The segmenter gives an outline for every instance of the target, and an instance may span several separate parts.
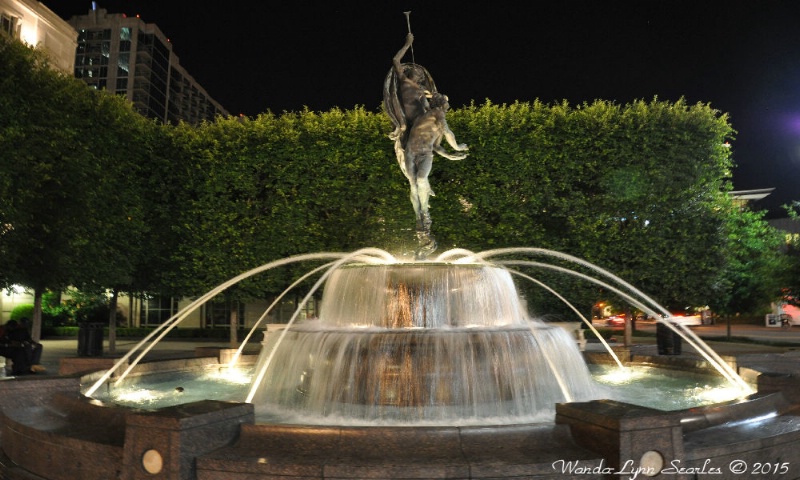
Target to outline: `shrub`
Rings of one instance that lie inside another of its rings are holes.
[[[104,295],[77,291],[71,292],[71,297],[64,302],[64,308],[70,311],[75,322],[103,323],[108,325],[109,311],[108,299]],[[117,311],[117,324],[125,323],[125,317],[119,309]]]
[[[13,309],[10,314],[10,319],[20,323],[24,320],[29,321],[33,319],[34,304],[20,304]]]
[[[75,324],[74,313],[70,307],[61,302],[61,294],[58,292],[48,292],[43,295],[42,303],[43,317],[43,328],[56,327]]]
[[[48,329],[69,324],[71,320],[68,312],[60,308],[49,308],[43,304],[42,313],[42,325],[43,329]],[[22,323],[22,320],[32,321],[34,308],[34,304],[20,304],[11,311],[10,319]]]

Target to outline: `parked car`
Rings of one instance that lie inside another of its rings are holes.
[[[613,327],[623,327],[625,324],[625,314],[620,314],[605,318],[605,322],[606,326]]]

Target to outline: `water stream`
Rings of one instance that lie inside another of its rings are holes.
[[[546,289],[567,304],[584,322],[593,327],[565,297],[527,273],[509,270],[507,266],[553,270],[597,283],[625,298],[633,305],[656,316],[666,311],[638,290],[603,269],[568,255],[543,249],[519,248],[474,253],[456,248],[429,262],[402,262],[381,249],[364,249],[351,253],[321,253],[290,257],[255,268],[219,285],[178,313],[134,348],[84,393],[93,396],[138,351],[138,355],[114,383],[119,385],[150,348],[194,310],[230,286],[253,275],[295,262],[328,261],[301,277],[270,305],[247,336],[248,340],[284,294],[312,275],[321,274],[286,326],[278,333],[269,334],[259,359],[249,376],[249,391],[244,401],[254,403],[260,416],[284,419],[300,419],[311,424],[471,425],[526,422],[551,415],[555,403],[587,400],[602,397],[608,389],[594,380],[573,337],[564,330],[529,317],[518,296],[511,273]],[[750,393],[750,387],[695,335],[678,330],[685,340],[714,365],[740,395]],[[323,292],[319,319],[296,321],[304,303],[319,291]],[[547,263],[519,259],[527,255],[553,257],[590,270],[594,275]],[[623,369],[611,348],[604,342],[605,347]]]

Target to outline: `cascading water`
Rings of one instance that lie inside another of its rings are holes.
[[[252,400],[258,408],[288,423],[300,421],[309,424],[414,424],[449,425],[517,423],[552,416],[555,403],[596,398],[597,387],[573,339],[563,330],[529,318],[522,307],[508,270],[485,264],[423,263],[349,265],[335,270],[325,285],[319,319],[291,325],[273,354],[265,347],[255,370],[268,369]]]

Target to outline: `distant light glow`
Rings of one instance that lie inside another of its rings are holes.
[[[36,25],[29,22],[20,24],[20,40],[27,45],[35,47],[40,43],[41,39]]]
[[[783,115],[779,121],[783,128],[783,130],[790,134],[796,135],[800,135],[800,113],[788,113]]]

